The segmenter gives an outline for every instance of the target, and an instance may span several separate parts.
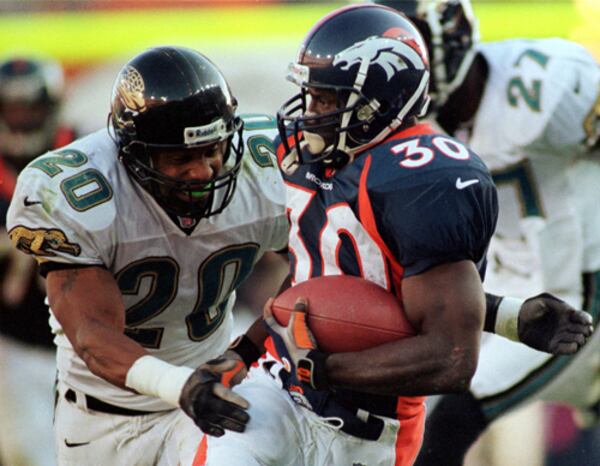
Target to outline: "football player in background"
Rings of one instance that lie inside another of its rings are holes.
[[[426,40],[432,62],[432,113],[435,120],[446,132],[464,141],[479,154],[490,168],[499,193],[499,221],[489,252],[490,265],[485,283],[486,291],[520,297],[547,290],[577,308],[587,309],[597,324],[600,275],[600,213],[597,200],[600,164],[586,159],[596,151],[599,137],[600,69],[591,55],[578,44],[561,39],[513,40],[479,44],[477,27],[469,0],[377,1],[400,10],[413,20]],[[469,448],[492,421],[514,409],[536,400],[567,403],[582,411],[582,418],[596,423],[600,394],[599,363],[600,337],[596,331],[583,350],[571,358],[551,356],[491,335],[484,336],[478,367],[469,392],[444,396],[428,417],[425,440],[417,465],[460,465]]]
[[[194,50],[178,47],[158,47],[144,51],[125,64],[114,83],[109,126],[32,162],[20,175],[8,215],[9,234],[16,248],[37,258],[46,281],[57,352],[58,380],[55,419],[55,439],[59,465],[191,464],[201,432],[194,423],[197,413],[210,413],[214,406],[246,404],[235,395],[215,388],[215,383],[242,361],[214,365],[190,378],[194,368],[225,351],[230,339],[235,291],[264,252],[286,248],[288,224],[284,209],[284,188],[274,159],[272,137],[276,134],[274,118],[255,116],[245,122],[236,114],[237,104],[224,77],[211,61]]]
[[[75,138],[74,130],[61,123],[61,106],[64,95],[64,82],[62,67],[52,59],[29,56],[14,56],[0,61],[0,196],[5,207],[0,206],[0,409],[0,457],[5,465],[34,466],[55,464],[52,430],[53,387],[55,376],[55,352],[48,320],[43,281],[36,271],[36,261],[11,248],[5,228],[6,213],[15,185],[17,175],[27,163],[43,153],[68,144]],[[31,448],[31,438],[36,438],[36,448]]]
[[[466,391],[475,368],[486,303],[481,283],[485,268],[485,254],[496,223],[496,191],[489,172],[481,160],[463,144],[419,122],[428,105],[429,66],[425,42],[411,23],[392,9],[365,5],[342,8],[325,17],[309,32],[290,71],[290,79],[301,87],[301,93],[286,103],[278,114],[281,142],[276,152],[286,185],[291,224],[289,241],[292,285],[322,275],[347,274],[366,277],[400,297],[408,317],[420,335],[356,353],[326,354],[318,350],[303,317],[307,304],[299,300],[294,322],[286,329],[276,324],[265,305],[265,317],[272,339],[266,342],[268,352],[234,391],[249,401],[249,421],[244,433],[206,431],[194,465],[323,464],[370,464],[380,462],[408,465],[413,463],[420,445],[424,422],[423,394]],[[241,339],[260,349],[266,335],[259,321]],[[497,310],[493,296],[489,307]],[[274,432],[280,437],[268,443]]]

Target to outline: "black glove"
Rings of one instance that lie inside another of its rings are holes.
[[[236,371],[241,365],[245,367],[242,361],[236,358],[230,359],[223,356],[210,361],[196,369],[185,383],[180,396],[179,403],[184,412],[192,418],[197,426],[206,434],[218,437],[224,435],[226,429],[238,432],[243,432],[250,418],[246,410],[250,406],[246,400],[229,389],[223,383],[231,373]]]
[[[518,323],[518,335],[521,342],[535,349],[557,355],[568,355],[577,352],[585,343],[593,331],[592,319],[588,313],[574,309],[565,302],[548,293],[544,293],[528,299],[523,303],[519,312]]]

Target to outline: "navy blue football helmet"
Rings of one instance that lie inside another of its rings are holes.
[[[371,4],[349,6],[336,10],[319,21],[304,39],[295,61],[290,65],[288,79],[300,87],[301,92],[283,104],[277,115],[279,131],[286,154],[281,165],[284,170],[296,164],[321,163],[338,168],[353,160],[355,155],[382,141],[398,128],[410,117],[424,115],[428,104],[429,65],[426,45],[417,29],[405,16],[390,8]],[[307,113],[310,89],[325,89],[334,93],[337,103],[335,111],[317,115]],[[325,142],[324,133],[329,136]]]

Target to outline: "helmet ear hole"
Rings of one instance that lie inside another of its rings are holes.
[[[392,106],[388,100],[382,100],[381,102],[380,100],[380,105],[378,111],[380,115],[384,117],[388,115],[391,110]]]

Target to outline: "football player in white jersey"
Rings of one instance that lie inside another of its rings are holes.
[[[397,0],[378,2],[401,10],[415,22],[428,41],[432,63],[433,117],[444,130],[468,143],[490,167],[499,193],[499,222],[488,253],[490,264],[484,285],[487,292],[523,297],[546,290],[573,305],[590,311],[595,324],[598,318],[600,267],[600,212],[597,200],[600,165],[581,159],[595,152],[599,136],[600,70],[595,60],[583,47],[563,39],[512,40],[490,43],[478,43],[476,23],[468,0]],[[468,394],[445,396],[429,416],[424,444],[417,465],[460,465],[468,448],[494,419],[525,403],[537,400],[564,402],[597,416],[600,393],[599,363],[600,335],[596,332],[581,352],[570,358],[554,357],[491,335],[484,337],[477,371]]]
[[[228,352],[235,359],[224,364],[211,359],[223,353],[229,344],[235,291],[264,253],[286,248],[288,224],[284,209],[284,188],[273,158],[274,119],[256,116],[244,121],[235,114],[237,103],[219,69],[199,52],[179,47],[157,47],[135,56],[121,69],[114,84],[109,127],[36,159],[20,175],[8,215],[8,230],[15,247],[37,258],[41,273],[46,276],[52,326],[57,347],[58,380],[55,437],[59,465],[190,465],[202,431],[197,426],[211,433],[243,429],[246,403],[222,385],[244,365],[244,341]]]

